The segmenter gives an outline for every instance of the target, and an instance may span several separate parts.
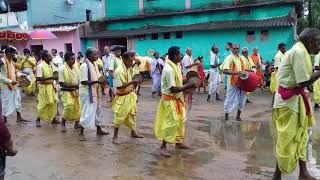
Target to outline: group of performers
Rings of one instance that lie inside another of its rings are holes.
[[[16,112],[18,122],[25,121],[21,116],[21,98],[18,86],[20,76],[27,76],[31,82],[29,86],[22,89],[27,94],[33,94],[36,84],[38,89],[38,100],[36,126],[41,127],[41,121],[51,122],[53,124],[61,124],[61,132],[67,132],[66,122],[71,121],[75,123],[73,128],[80,129],[80,140],[85,141],[84,129],[95,129],[98,136],[110,134],[102,129],[101,95],[107,83],[107,78],[101,78],[102,75],[108,75],[109,94],[112,98],[112,109],[114,113],[114,126],[113,143],[120,144],[119,137],[119,127],[124,124],[130,129],[132,138],[144,138],[136,132],[137,94],[136,90],[143,80],[133,77],[140,72],[136,69],[140,63],[135,52],[131,51],[122,53],[120,47],[114,47],[111,54],[109,48],[105,46],[106,55],[100,59],[98,51],[92,48],[86,49],[85,58],[82,62],[78,62],[73,52],[65,52],[63,65],[54,64],[52,54],[45,50],[41,51],[40,60],[37,65],[29,50],[24,50],[24,58],[16,61],[17,50],[13,47],[7,47],[1,63],[1,71],[0,78],[2,94],[2,114],[4,118],[3,122],[7,122],[7,117]],[[279,50],[275,57],[275,68],[271,78],[272,90],[274,98],[272,117],[277,133],[276,155],[277,159],[277,164],[273,180],[281,179],[281,173],[291,173],[299,162],[300,172],[300,179],[313,179],[309,174],[306,167],[306,155],[308,136],[308,128],[314,124],[313,111],[309,97],[309,92],[305,89],[315,82],[314,87],[316,96],[320,89],[318,81],[320,77],[319,64],[320,55],[316,56],[315,64],[311,60],[310,55],[319,53],[320,37],[320,31],[316,29],[306,29],[300,35],[294,46],[286,53],[286,46],[283,42],[278,45]],[[192,58],[192,50],[188,47],[183,58],[180,48],[172,45],[168,50],[166,57],[161,59],[158,52],[154,53],[151,74],[153,78],[152,95],[158,94],[161,98],[158,107],[154,124],[155,137],[162,142],[160,149],[160,154],[166,157],[170,156],[166,144],[174,144],[177,149],[189,149],[190,147],[184,144],[186,113],[185,99],[184,95],[196,91],[196,83],[184,79],[189,71],[197,71],[202,58],[195,62]],[[229,44],[231,53],[221,62],[219,56],[219,48],[216,44],[211,48],[210,57],[209,87],[208,102],[213,94],[220,101],[219,85],[222,80],[220,72],[227,78],[226,85],[226,98],[224,104],[225,120],[229,121],[229,114],[236,108],[238,109],[236,120],[241,121],[241,113],[244,109],[248,93],[240,89],[238,85],[239,77],[243,72],[255,72],[260,77],[261,58],[256,48],[252,56],[248,57],[248,48],[244,47],[241,52],[239,43]],[[62,122],[57,120],[57,104],[59,100],[59,94],[63,105]],[[9,142],[7,137],[5,143]]]

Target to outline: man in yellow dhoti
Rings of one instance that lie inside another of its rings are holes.
[[[126,51],[122,56],[123,62],[118,64],[119,65],[114,74],[115,79],[116,95],[112,103],[112,108],[114,112],[114,132],[113,143],[119,144],[118,139],[118,133],[120,125],[125,124],[131,131],[131,138],[144,138],[137,134],[135,130],[136,126],[136,111],[137,95],[133,92],[134,88],[133,86],[142,83],[132,79],[133,74],[133,70],[132,66],[134,57],[132,53]]]
[[[313,87],[313,91],[314,99],[315,103],[314,108],[315,111],[319,109],[320,99],[320,80],[316,80],[318,81],[314,82]],[[315,71],[319,71],[320,69],[320,53],[319,53],[315,56],[314,61],[314,69]]]
[[[65,125],[66,121],[74,121],[75,123],[74,127],[75,129],[80,128],[79,124],[81,108],[80,106],[79,87],[79,70],[76,66],[75,62],[76,58],[75,59],[75,54],[71,52],[66,52],[65,55],[64,60],[65,58],[65,63],[59,70],[59,81],[61,88],[61,98],[63,105],[62,119],[61,130],[62,132],[66,132],[66,127]]]
[[[281,42],[278,46],[279,51],[277,53],[274,58],[274,72],[272,72],[270,82],[270,88],[271,92],[273,95],[272,102],[272,106],[274,103],[274,98],[276,91],[278,87],[278,83],[276,78],[276,74],[280,65],[281,60],[284,55],[286,51],[286,44],[282,43]]]
[[[159,103],[154,128],[154,132],[157,139],[162,142],[160,150],[160,154],[164,156],[169,157],[170,155],[167,150],[166,145],[168,143],[176,143],[175,147],[181,149],[188,149],[190,148],[183,143],[185,131],[186,112],[185,109],[184,97],[183,92],[195,90],[195,84],[191,83],[183,84],[182,76],[180,67],[178,65],[182,59],[180,48],[176,46],[171,46],[168,51],[168,58],[166,61],[162,74],[161,83],[162,97]]]
[[[37,104],[38,117],[36,121],[36,125],[37,127],[41,127],[40,120],[48,121],[52,123],[53,124],[57,124],[61,123],[56,120],[57,109],[57,105],[58,99],[56,91],[54,84],[54,80],[58,80],[58,77],[54,75],[54,72],[57,72],[57,68],[55,66],[52,62],[52,57],[47,50],[44,50],[40,52],[41,61],[39,65],[37,66],[36,79],[38,83],[38,90],[39,88],[38,97],[38,106]]]
[[[98,51],[92,48],[88,48],[86,51],[86,60],[81,64],[80,69],[80,85],[79,90],[80,98],[82,106],[80,118],[81,131],[80,132],[80,141],[85,141],[84,132],[84,128],[89,129],[96,129],[96,136],[108,135],[109,133],[103,131],[101,127],[102,123],[101,105],[101,101],[99,88],[99,84],[103,84],[106,82],[99,82],[98,79],[100,75],[99,70],[95,62],[98,58]]]
[[[316,54],[319,52],[320,38],[320,30],[313,28],[308,28],[301,33],[298,38],[298,42],[285,54],[279,67],[277,75],[277,79],[279,86],[275,96],[272,115],[274,124],[277,131],[277,137],[276,150],[277,164],[273,179],[274,180],[281,180],[281,173],[289,174],[294,171],[298,163],[299,163],[300,170],[299,179],[306,179],[311,180],[316,179],[309,175],[306,165],[306,158],[308,135],[307,128],[314,125],[314,118],[310,102],[309,93],[305,88],[315,82],[320,76],[320,72],[312,73],[312,62],[309,54]]]
[[[32,55],[31,57],[31,53],[29,49],[24,49],[23,51],[24,55],[25,56],[18,60],[18,67],[22,73],[27,75],[28,80],[30,81],[30,85],[28,87],[24,87],[23,90],[26,95],[29,95],[34,96],[34,94],[36,86],[36,78],[33,72],[35,70],[36,66],[36,60]]]

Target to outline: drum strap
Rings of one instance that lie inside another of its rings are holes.
[[[240,57],[236,58],[233,54],[232,59],[232,65],[231,63],[232,72],[234,72],[238,71],[238,69],[235,61],[238,61],[239,59],[241,66],[241,71],[244,71],[245,70],[245,66],[242,58]],[[231,75],[231,77],[230,81],[231,85],[236,86],[238,83],[239,76],[237,75]]]

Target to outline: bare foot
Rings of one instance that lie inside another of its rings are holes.
[[[192,148],[182,143],[176,143],[175,148],[180,149],[190,149]]]
[[[111,133],[107,132],[100,130],[101,131],[97,131],[96,135],[99,136],[109,135]]]
[[[308,172],[303,172],[305,173],[300,173],[299,178],[299,180],[317,180],[317,179],[311,176]]]
[[[40,121],[38,119],[36,122],[36,127],[41,127]]]
[[[236,117],[236,121],[243,121],[241,117]]]
[[[122,142],[118,139],[120,138],[115,137],[112,139],[112,143],[118,145],[122,144]]]
[[[132,131],[131,136],[133,138],[142,138],[144,137],[138,134],[134,131]]]
[[[79,140],[82,141],[86,141],[86,139],[84,135],[82,134],[79,135]]]
[[[63,126],[61,126],[61,131],[62,133],[66,133],[67,131],[66,126],[61,125]]]
[[[82,127],[78,124],[80,123],[75,123],[74,128],[75,129],[80,129]]]
[[[51,124],[56,125],[56,124],[60,124],[62,122],[60,122],[55,119],[51,122]]]
[[[160,154],[165,157],[171,157],[171,154],[168,152],[166,148],[161,148],[160,150]]]
[[[17,122],[20,123],[27,122],[31,122],[28,120],[26,120],[22,118],[17,118]]]

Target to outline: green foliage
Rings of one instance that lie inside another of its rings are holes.
[[[320,29],[320,1],[318,0],[306,0],[304,4],[305,14],[307,14],[303,17],[298,19],[298,33],[299,33],[304,29],[308,27],[315,27]],[[310,1],[311,3],[311,8],[309,5]],[[311,14],[311,17],[309,17],[309,14]]]

